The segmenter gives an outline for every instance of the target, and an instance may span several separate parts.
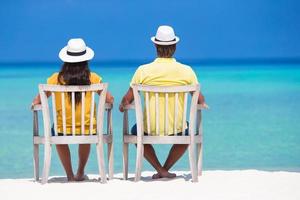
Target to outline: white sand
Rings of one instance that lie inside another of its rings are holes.
[[[108,199],[133,200],[137,199],[139,200],[178,199],[183,200],[198,199],[233,200],[237,199],[248,200],[268,200],[300,200],[300,173],[288,172],[270,172],[251,170],[244,170],[242,171],[205,171],[199,179],[199,183],[191,183],[189,172],[178,172],[179,177],[171,180],[163,179],[152,181],[151,178],[152,172],[144,172],[142,181],[135,183],[131,178],[127,181],[121,180],[122,174],[116,174],[115,179],[110,181],[106,184],[101,184],[97,181],[98,175],[89,175],[89,180],[81,183],[66,183],[64,178],[60,177],[50,178],[49,183],[45,185],[35,182],[31,179],[4,179],[0,180],[0,199],[4,200],[8,199],[29,200],[37,199],[42,200],[46,199],[57,200],[61,199],[68,200]]]

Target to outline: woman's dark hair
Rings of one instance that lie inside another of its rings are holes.
[[[68,63],[66,62],[63,64],[61,69],[58,75],[58,83],[62,85],[89,85],[91,84],[90,79],[90,72],[89,68],[88,61],[84,61],[82,62],[72,63]],[[81,92],[75,92],[75,102],[77,106],[81,101]],[[68,96],[70,103],[72,98],[70,93],[68,93]]]
[[[176,44],[168,45],[160,45],[156,44],[157,56],[163,58],[171,58],[175,52],[176,50]]]

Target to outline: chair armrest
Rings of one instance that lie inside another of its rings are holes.
[[[38,117],[38,111],[41,111],[42,109],[42,108],[41,104],[37,104],[39,105],[34,105],[31,109],[33,112],[33,136],[39,136],[39,132]]]
[[[111,110],[113,108],[113,104],[109,103],[105,103],[105,109],[107,110]]]
[[[123,118],[123,136],[129,134],[129,127],[128,112],[129,110],[133,110],[135,109],[135,105],[133,101],[131,104],[127,105],[124,107]]]
[[[113,135],[112,119],[112,114],[113,104],[107,103],[105,105],[105,109],[107,113],[107,128],[106,133],[110,135]]]
[[[133,102],[130,104],[125,106],[124,109],[125,110],[134,110],[135,108],[135,103]]]
[[[197,111],[196,126],[196,134],[198,135],[202,135],[202,131],[203,133],[202,128],[202,110],[207,109],[205,108],[200,104],[197,104]]]
[[[41,104],[36,104],[38,105],[34,105],[31,109],[33,111],[38,111],[42,110],[42,108]]]
[[[204,108],[201,104],[197,104],[197,108],[198,112],[200,110],[205,110],[207,108]]]

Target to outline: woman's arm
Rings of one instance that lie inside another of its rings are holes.
[[[41,104],[41,99],[39,93],[33,100],[31,105],[32,109],[35,105]],[[47,99],[49,96],[51,96],[51,92],[46,92]]]
[[[133,91],[131,87],[130,87],[127,92],[124,96],[119,106],[119,108],[120,112],[124,112],[124,107],[127,105],[131,104],[133,102],[134,98]]]
[[[113,104],[114,102],[114,98],[109,91],[107,91],[106,98],[106,103]]]
[[[106,94],[106,98],[105,102],[111,104],[115,103],[114,102],[114,98],[108,90]],[[101,93],[101,91],[96,92],[98,93],[99,96]]]

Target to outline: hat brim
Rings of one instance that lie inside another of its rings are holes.
[[[84,61],[91,60],[94,56],[94,52],[91,48],[87,47],[86,48],[86,53],[84,55],[78,56],[72,56],[67,54],[67,46],[63,48],[62,48],[60,52],[59,53],[59,57],[62,61],[70,63],[82,62]]]
[[[180,39],[178,38],[180,37],[175,36],[175,40],[173,41],[166,41],[168,42],[162,41],[157,41],[155,40],[155,36],[153,36],[152,38],[151,36],[151,41],[156,44],[161,45],[170,45],[178,43]]]

